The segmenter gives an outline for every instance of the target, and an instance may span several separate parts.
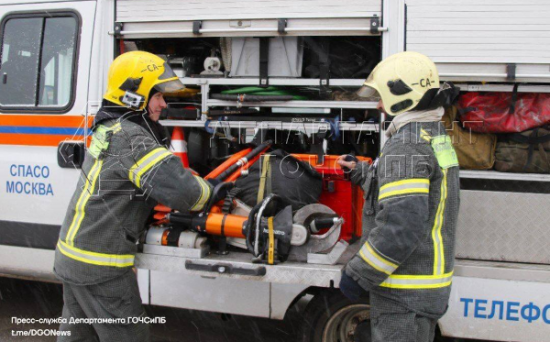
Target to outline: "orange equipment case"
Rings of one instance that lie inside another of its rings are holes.
[[[362,210],[364,201],[363,196],[363,192],[360,186],[353,185],[349,179],[349,175],[344,172],[336,162],[339,156],[333,155],[325,155],[322,163],[319,163],[319,159],[317,155],[309,154],[291,154],[297,159],[308,163],[313,167],[323,176],[323,191],[320,197],[319,202],[331,208],[340,216],[344,219],[340,239],[349,241],[362,235]],[[360,161],[372,163],[372,159],[367,157],[356,157]]]

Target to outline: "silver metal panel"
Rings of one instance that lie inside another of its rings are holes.
[[[270,284],[266,283],[245,281],[220,277],[205,276],[157,271],[151,271],[150,278],[150,304],[196,310],[237,314],[268,318],[270,314]]]
[[[527,264],[504,262],[469,260],[456,259],[454,273],[455,276],[474,278],[494,279],[546,283],[550,283],[550,265]]]
[[[550,220],[550,194],[537,194],[462,190],[461,195],[461,203],[457,227],[456,254],[457,258],[550,264],[550,253],[548,252],[550,244],[549,224]]]
[[[203,259],[187,259],[196,264],[201,265],[230,264],[234,267],[253,269],[260,267],[265,267],[267,273],[263,276],[256,276],[232,274],[225,274],[203,271],[193,271],[187,270],[185,265],[186,259],[179,257],[154,255],[150,254],[137,254],[136,259],[136,267],[143,269],[147,269],[162,272],[186,275],[200,275],[208,277],[248,280],[258,283],[260,282],[269,283],[294,284],[323,287],[338,286],[343,265],[314,265],[292,262],[287,262],[277,265],[269,265],[253,264],[251,255],[247,253],[241,253],[233,252],[225,256],[212,255]]]
[[[550,2],[543,0],[533,0],[522,2],[515,0],[488,0],[484,1],[460,0],[450,2],[435,0],[406,0],[407,7],[406,50],[422,52],[432,58],[438,66],[442,79],[455,81],[466,80],[505,81],[507,77],[506,63],[518,63],[516,72],[518,81],[548,81],[550,74],[548,66],[550,62],[550,38],[547,34],[550,24],[547,20],[547,14],[550,10]]]
[[[4,276],[51,282],[59,282],[53,272],[54,257],[55,251],[49,250],[30,248],[0,245],[0,276]]]
[[[68,2],[68,0],[0,0],[0,5],[18,5],[30,3],[30,4],[43,3],[49,3],[64,2]],[[95,1],[93,0],[70,0],[70,2],[78,2],[91,1]]]
[[[325,254],[319,253],[307,253],[307,262],[312,264],[333,265],[337,264],[346,250],[349,245],[346,241],[341,240],[336,243],[332,248],[330,252]]]
[[[347,0],[345,4],[329,0],[205,0],[195,1],[161,0],[156,1],[144,0],[117,0],[117,21],[126,22],[153,21],[172,21],[242,19],[267,19],[290,18],[346,18],[371,17],[376,14],[380,16],[381,8],[381,0]]]
[[[384,26],[388,27],[388,31],[384,32],[382,36],[382,60],[396,53],[404,51],[406,34],[405,29],[406,24],[405,11],[405,0],[383,0],[383,22]]]
[[[507,180],[531,181],[546,182],[550,182],[550,174],[518,173],[491,171],[464,170],[460,170],[460,177],[463,178],[484,179]]]
[[[144,244],[143,249],[143,253],[148,254],[156,254],[161,255],[176,256],[186,258],[201,258],[206,256],[209,252],[209,248],[186,248],[178,247],[164,246],[152,245]]]
[[[290,305],[298,295],[299,295],[310,286],[305,285],[295,284],[271,284],[271,293],[270,314],[270,318],[282,320],[284,317]]]
[[[507,81],[507,64],[496,62],[478,62],[474,63],[470,62],[460,61],[456,58],[451,58],[448,60],[438,60],[437,65],[441,80],[457,82],[482,81],[493,82],[498,82]],[[542,81],[550,79],[548,63],[523,63],[516,66],[516,82],[527,82]]]
[[[372,35],[377,36],[381,33],[371,33],[372,20],[367,17],[357,18],[347,18],[327,18],[287,19],[287,23],[284,36],[314,36],[353,35]],[[257,37],[261,36],[272,37],[278,35],[278,19],[241,19],[209,20],[203,21],[199,30],[201,37]],[[178,21],[170,21],[163,18],[151,18],[152,21],[134,22],[124,22],[120,34],[126,38],[158,38],[197,37],[193,30],[193,21],[182,19]],[[382,32],[388,29],[384,27],[379,27],[378,31]],[[109,31],[110,35],[114,35],[114,31]]]
[[[139,290],[141,299],[143,304],[150,304],[150,294],[149,290],[150,278],[150,272],[149,270],[137,269],[136,271]]]

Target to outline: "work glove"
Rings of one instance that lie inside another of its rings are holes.
[[[223,182],[219,180],[213,179],[206,180],[213,186],[212,193],[206,208],[206,212],[210,210],[212,206],[226,198],[229,192],[234,186],[234,182]]]
[[[353,278],[347,275],[344,270],[342,274],[339,286],[340,290],[346,297],[352,301],[359,301],[360,299],[364,299],[368,298],[368,292],[363,289]]]
[[[337,162],[341,167],[345,173],[347,173],[351,172],[351,170],[355,169],[356,166],[359,161],[355,156],[351,155],[347,154],[349,155],[344,155],[340,156],[337,160]]]

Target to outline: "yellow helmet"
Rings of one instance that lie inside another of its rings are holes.
[[[387,58],[378,64],[369,76],[362,87],[357,93],[362,97],[368,97],[372,96],[377,92],[381,98],[386,112],[390,115],[394,116],[413,109],[417,106],[428,90],[433,89],[439,89],[440,85],[439,80],[439,75],[435,64],[426,56],[416,52],[408,51],[395,54]]]
[[[144,109],[147,103],[150,92],[154,89],[162,93],[175,92],[185,88],[168,64],[160,57],[151,53],[143,51],[130,51],[119,56],[114,60],[109,69],[107,90],[103,98],[113,103],[136,110],[140,110]]]

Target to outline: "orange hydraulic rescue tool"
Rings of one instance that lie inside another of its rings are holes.
[[[267,151],[272,145],[272,141],[266,141],[253,149],[248,148],[235,154],[205,177],[205,179],[215,179],[221,183],[217,185],[213,189],[211,199],[207,205],[203,214],[196,214],[190,215],[175,213],[168,214],[167,217],[170,222],[178,224],[182,224],[193,230],[206,233],[212,235],[227,237],[244,238],[243,231],[244,225],[248,217],[222,213],[221,205],[217,204],[226,196],[219,197],[221,192],[225,192],[233,186],[233,181],[237,179],[240,175],[259,159],[261,155]]]

